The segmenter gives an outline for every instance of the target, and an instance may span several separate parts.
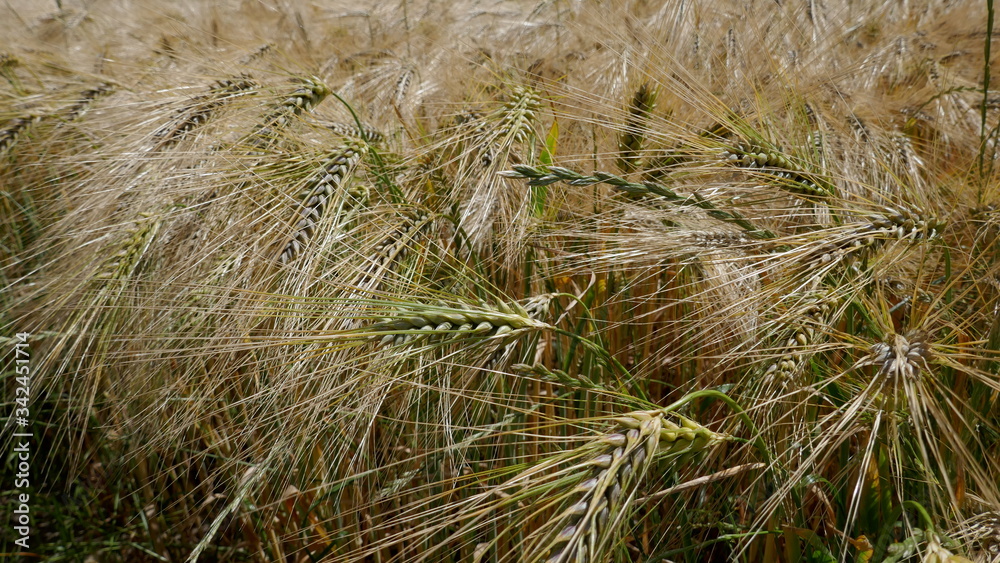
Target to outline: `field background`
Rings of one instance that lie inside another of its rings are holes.
[[[0,322],[4,466],[14,468],[16,333],[31,334],[32,530],[30,552],[15,556],[13,471],[0,480],[0,554],[27,561],[312,561],[417,562],[1000,561],[1000,175],[996,169],[1000,92],[991,88],[992,2],[977,0],[384,1],[5,0],[0,7]]]

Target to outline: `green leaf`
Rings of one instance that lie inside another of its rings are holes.
[[[558,142],[559,132],[558,121],[554,121],[545,139],[545,145],[539,158],[541,163],[547,167],[552,165]],[[532,208],[535,216],[540,216],[543,214],[548,191],[547,185],[532,185]]]

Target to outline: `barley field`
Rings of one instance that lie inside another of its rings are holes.
[[[1000,111],[992,0],[382,0],[5,0],[0,7],[0,265],[1,421],[0,556],[23,561],[109,562],[158,561],[650,563],[697,562],[1000,562]]]

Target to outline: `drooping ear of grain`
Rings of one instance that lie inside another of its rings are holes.
[[[543,560],[549,563],[573,563],[605,560],[609,550],[619,539],[620,530],[624,527],[637,491],[658,458],[672,456],[691,457],[725,438],[685,418],[678,425],[666,419],[661,411],[639,411],[617,417],[620,428],[604,435],[585,447],[592,455],[577,466],[581,479],[570,492],[554,490],[551,494],[566,496],[564,507],[543,529],[551,530],[541,535],[533,546],[534,552],[527,557],[529,561]],[[680,463],[678,457],[672,457],[672,463]]]
[[[313,77],[301,81],[302,85],[287,95],[284,100],[275,104],[272,108],[264,117],[261,123],[255,127],[247,143],[259,150],[266,148],[277,139],[279,132],[290,124],[292,118],[299,115],[303,111],[310,111],[323,101],[330,93],[329,87],[317,78]]]
[[[21,136],[27,133],[32,126],[40,120],[40,116],[26,115],[28,116],[18,117],[10,120],[0,128],[0,154],[6,152],[17,140]]]
[[[342,201],[347,208],[352,208],[363,204],[367,193],[361,188],[350,188],[347,183],[354,168],[365,153],[365,146],[347,144],[338,148],[327,158],[318,171],[308,180],[301,194],[300,205],[294,225],[295,231],[291,239],[280,252],[277,259],[280,263],[285,264],[297,257],[316,232],[325,211],[332,200]]]
[[[77,100],[62,110],[62,118],[68,120],[72,120],[80,118],[94,102],[101,98],[109,95],[115,91],[114,85],[104,83],[92,88],[87,89],[80,93]]]
[[[257,86],[249,76],[242,75],[229,79],[221,80],[211,85],[206,93],[193,98],[183,107],[178,110],[175,118],[169,123],[158,129],[153,135],[158,139],[157,150],[168,148],[181,140],[184,136],[210,119],[213,113],[225,104],[241,94],[250,93]]]

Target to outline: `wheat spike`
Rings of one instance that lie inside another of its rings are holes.
[[[0,53],[0,76],[3,76],[10,84],[15,91],[20,94],[24,94],[24,90],[19,81],[16,74],[15,69],[21,65],[21,61],[15,56],[9,53]]]
[[[156,148],[158,150],[170,147],[178,142],[188,133],[209,120],[214,112],[241,93],[251,90],[257,86],[249,75],[241,75],[236,77],[218,81],[211,85],[206,93],[192,98],[186,106],[178,110],[175,118],[152,134],[160,140]]]
[[[879,376],[889,381],[916,380],[922,370],[929,371],[927,362],[930,357],[929,351],[925,337],[919,333],[910,333],[905,336],[897,334],[893,335],[890,342],[878,343],[871,347],[871,362],[879,367]]]
[[[139,263],[156,236],[161,225],[161,220],[149,214],[142,214],[143,218],[136,221],[128,233],[127,239],[119,246],[119,250],[106,260],[94,278],[101,281],[102,285],[112,281],[126,280],[132,277]]]
[[[302,85],[287,95],[284,100],[276,104],[273,108],[264,118],[262,123],[255,128],[251,136],[250,144],[259,148],[266,148],[275,138],[278,131],[288,126],[294,116],[300,115],[303,110],[310,111],[325,99],[330,93],[329,87],[317,78],[302,79]]]
[[[427,306],[406,308],[395,311],[393,316],[385,319],[368,327],[372,331],[389,333],[382,336],[376,336],[381,346],[410,344],[431,337],[451,339],[473,336],[481,338],[496,337],[512,337],[531,330],[549,330],[554,328],[545,323],[534,319],[517,303],[511,305],[499,304],[496,309],[489,308],[484,304],[478,308],[468,307],[455,308],[439,306]]]
[[[348,208],[355,208],[367,199],[367,191],[358,187],[345,187],[345,183],[355,167],[367,150],[364,145],[345,144],[333,151],[320,168],[308,181],[301,194],[301,202],[295,224],[295,233],[276,258],[281,264],[288,263],[298,255],[313,236],[328,204],[335,198],[341,196],[341,190],[347,197],[343,200]]]
[[[586,176],[569,169],[555,166],[545,167],[534,167],[522,165],[514,165],[511,170],[499,172],[502,176],[518,179],[529,179],[528,184],[542,186],[561,181],[573,186],[588,186],[600,183],[605,183],[628,194],[658,196],[668,202],[687,205],[693,205],[705,210],[712,218],[739,226],[751,237],[757,239],[767,239],[774,238],[775,234],[756,226],[736,211],[723,211],[711,202],[700,197],[696,193],[689,196],[682,196],[662,184],[651,182],[635,183],[605,172],[596,172],[592,175]]]
[[[92,88],[85,90],[79,95],[78,100],[64,109],[63,114],[64,119],[69,120],[73,120],[81,117],[96,100],[102,97],[107,96],[114,92],[115,88],[110,84],[104,83]]]
[[[9,120],[0,130],[0,154],[4,153],[13,146],[19,137],[23,135],[36,123],[41,119],[40,116],[28,115],[27,116],[19,117]]]
[[[415,74],[415,69],[411,67],[407,67],[398,78],[394,86],[392,96],[391,95],[392,105],[398,108],[402,107]]]
[[[269,54],[274,49],[274,45],[270,43],[266,43],[259,46],[238,60],[239,64],[247,65]]]
[[[541,100],[537,92],[529,87],[517,86],[513,91],[511,98],[506,102],[501,114],[502,125],[499,130],[498,138],[502,144],[524,143],[532,131],[532,124],[536,118],[537,111],[541,106]]]
[[[791,320],[784,326],[780,338],[782,354],[777,360],[769,362],[764,369],[764,377],[785,389],[790,386],[795,377],[799,375],[813,353],[809,348],[815,341],[818,332],[827,326],[837,305],[837,301],[828,295],[817,295],[806,300],[802,306],[791,315]]]
[[[607,549],[614,541],[638,489],[656,457],[666,455],[693,456],[726,438],[682,417],[679,425],[665,419],[663,411],[637,411],[614,418],[620,427],[585,447],[593,451],[592,457],[581,465],[588,469],[572,492],[575,496],[570,505],[545,527],[551,531],[539,545],[540,550],[548,553],[547,563],[571,563],[603,561]]]
[[[434,222],[434,216],[427,213],[419,213],[414,216],[406,216],[404,222],[385,237],[375,246],[373,255],[358,277],[352,285],[372,292],[386,271],[390,270],[393,264],[406,256],[412,245],[432,227]]]
[[[618,168],[624,173],[634,172],[639,166],[645,134],[646,123],[655,106],[657,94],[656,90],[648,82],[641,85],[636,91],[628,107],[628,114],[626,118],[623,131],[619,134],[618,145],[619,155],[616,161]]]
[[[740,143],[722,150],[721,159],[725,162],[739,167],[751,169],[777,179],[777,186],[797,195],[819,197],[829,196],[834,192],[831,185],[817,176],[798,169],[793,165],[793,161],[776,147],[767,147],[757,143]]]
[[[359,128],[357,125],[340,122],[331,122],[324,125],[336,134],[351,138],[362,140],[368,143],[375,144],[381,144],[384,140],[384,135],[376,129],[367,125],[363,125]]]

